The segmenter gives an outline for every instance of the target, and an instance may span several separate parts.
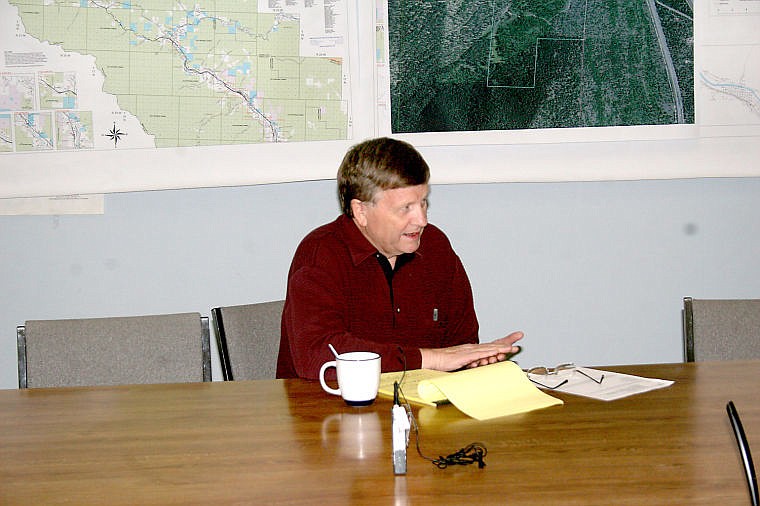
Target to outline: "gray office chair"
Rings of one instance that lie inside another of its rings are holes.
[[[276,375],[276,366],[281,330],[281,320],[284,300],[252,304],[212,308],[212,312],[224,381],[262,379],[274,379]]]
[[[760,299],[696,299],[685,296],[683,309],[684,353],[687,362],[714,360],[727,360],[756,359],[760,358]]]
[[[173,314],[101,318],[46,320],[30,320],[17,328],[18,364],[19,388],[78,386],[211,381],[210,334],[208,317],[203,317],[198,313]]]

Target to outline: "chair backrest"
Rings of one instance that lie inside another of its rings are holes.
[[[148,383],[198,382],[211,380],[210,335],[208,318],[197,313],[100,318],[48,320],[30,320],[17,328],[18,364],[19,388],[109,385]]]
[[[685,296],[683,310],[684,354],[687,362],[714,360],[760,359],[760,299],[696,299]]]
[[[284,300],[213,308],[212,312],[224,380],[274,379],[276,375],[276,365],[280,339],[282,315]]]

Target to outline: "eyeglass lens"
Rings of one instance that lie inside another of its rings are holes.
[[[546,367],[542,366],[532,368],[527,371],[528,373],[538,375],[552,375],[557,374],[562,371],[567,370],[575,369],[577,367],[571,363],[567,363],[565,364],[561,364],[555,367],[551,368]]]
[[[585,377],[599,384],[601,384],[605,377],[603,374],[598,380],[575,366],[575,364],[569,363],[565,364],[561,364],[553,368],[549,368],[544,366],[534,367],[527,370],[527,374],[540,375],[556,375],[565,370],[573,370],[579,373]],[[565,380],[561,383],[555,386],[551,387],[544,385],[533,380],[530,380],[546,388],[555,389],[565,384],[569,380]]]

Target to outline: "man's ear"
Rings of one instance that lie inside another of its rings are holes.
[[[352,199],[350,204],[353,216],[354,219],[359,226],[365,227],[367,223],[366,212],[366,208],[365,204],[358,199]]]

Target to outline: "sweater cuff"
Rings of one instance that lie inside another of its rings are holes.
[[[406,369],[409,370],[420,369],[422,361],[421,352],[419,348],[413,348],[409,349],[405,349],[404,352],[406,359]]]

